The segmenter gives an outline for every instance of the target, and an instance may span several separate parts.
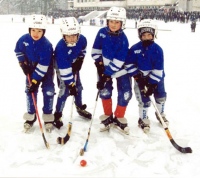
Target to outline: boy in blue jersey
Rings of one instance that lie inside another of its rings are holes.
[[[54,74],[52,54],[53,56],[53,50],[52,45],[46,37],[44,36],[46,28],[46,17],[42,15],[32,15],[30,18],[29,29],[29,33],[24,35],[20,37],[16,44],[15,51],[17,57],[20,65],[23,71],[26,76],[26,84],[27,86],[25,91],[27,96],[27,113],[25,113],[23,117],[26,121],[25,120],[24,127],[26,131],[31,128],[36,120],[36,113],[31,93],[33,93],[37,100],[38,88],[41,82],[42,84],[41,86],[43,94],[43,100],[44,104],[43,109],[43,114],[42,116],[45,123],[45,126],[48,131],[51,131],[53,125],[54,117],[52,113],[53,102],[55,90],[53,80]],[[29,85],[27,75],[29,75],[31,80],[31,85]]]
[[[55,118],[54,125],[59,129],[63,124],[62,119],[61,121],[62,116],[62,112],[64,108],[67,97],[71,95],[75,97],[75,103],[77,111],[80,115],[87,119],[91,119],[91,113],[86,111],[86,104],[82,104],[82,93],[83,87],[80,78],[80,74],[79,72],[82,66],[83,61],[86,54],[87,41],[85,37],[81,33],[80,26],[76,18],[72,17],[63,18],[61,24],[61,33],[63,37],[56,46],[55,51],[55,60],[56,64],[57,72],[58,85],[60,89],[59,94],[57,99],[56,110],[54,114]]]
[[[135,81],[134,89],[136,98],[139,103],[139,118],[138,123],[145,133],[149,132],[150,126],[150,122],[148,118],[148,110],[151,104],[149,96],[153,94],[156,102],[156,105],[165,123],[168,124],[168,121],[165,116],[164,109],[166,99],[166,95],[164,83],[164,79],[165,75],[164,70],[164,60],[163,51],[161,47],[153,41],[156,37],[157,33],[157,25],[150,19],[143,19],[138,25],[138,34],[140,41],[131,47],[128,54],[127,58],[126,63],[127,70],[130,75],[134,77]],[[157,119],[161,122],[159,118],[156,113]]]
[[[125,114],[126,108],[132,96],[131,82],[129,76],[127,72],[123,73],[124,69],[124,64],[128,51],[128,47],[129,45],[128,40],[123,30],[125,28],[126,16],[126,12],[124,8],[118,7],[111,7],[107,13],[107,27],[101,28],[98,32],[92,48],[92,57],[95,61],[95,64],[97,68],[97,72],[99,77],[99,81],[97,83],[97,87],[100,91],[100,97],[102,100],[104,114],[100,116],[101,124],[100,131],[104,131],[109,129],[112,123],[118,127],[122,131],[127,134],[129,134],[129,129],[128,125],[127,120],[124,116]],[[113,114],[112,103],[113,78],[116,78],[118,96],[117,99],[117,105],[115,110]]]

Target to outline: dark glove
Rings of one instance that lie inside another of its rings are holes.
[[[148,80],[146,76],[145,78],[141,72],[140,71],[137,75],[133,76],[136,82],[137,82],[140,89],[140,90],[144,90],[145,86],[148,84]]]
[[[25,75],[30,74],[31,74],[31,70],[29,66],[23,62],[20,62],[19,64],[23,71]]]
[[[98,62],[95,62],[96,68],[97,66],[97,71],[100,78],[103,74],[104,72],[104,65],[102,61]]]
[[[77,89],[75,83],[70,84],[72,85],[68,85],[69,90],[69,94],[75,96],[77,96],[78,92],[77,94]]]
[[[97,89],[101,90],[104,89],[105,85],[105,83],[111,79],[111,77],[104,74],[100,77],[100,79],[97,83]]]
[[[74,63],[72,63],[72,70],[73,74],[74,74],[79,71],[80,71],[81,68],[83,63],[84,57],[78,57]]]
[[[32,85],[28,86],[28,92],[30,93],[34,92],[38,89],[39,83],[39,82],[34,79],[32,79],[31,84]]]
[[[157,87],[157,84],[148,84],[147,87],[147,91],[143,94],[147,97],[148,97],[152,95]]]

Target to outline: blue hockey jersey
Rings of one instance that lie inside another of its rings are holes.
[[[70,83],[75,82],[74,79],[74,77],[72,71],[72,63],[74,63],[76,61],[77,57],[85,57],[86,53],[87,42],[86,38],[82,35],[80,34],[79,38],[76,44],[76,46],[72,47],[68,47],[64,39],[61,39],[56,46],[55,51],[55,59],[57,64],[58,70],[59,68],[61,78],[65,83],[67,85],[72,84]]]
[[[129,45],[128,40],[124,32],[122,31],[118,34],[120,35],[112,35],[108,33],[108,27],[103,27],[105,28],[101,28],[98,32],[95,40],[93,46],[92,50],[92,54],[91,54],[93,59],[98,62],[99,61],[103,60],[104,65],[105,69],[104,74],[110,76],[114,74],[124,68],[124,64],[128,51],[128,47]]]
[[[136,75],[138,72],[142,72],[143,74],[143,76],[149,76],[149,80],[148,82],[152,84],[160,82],[161,79],[165,76],[164,71],[164,62],[163,51],[161,47],[157,44],[155,42],[149,46],[147,47],[145,47],[143,46],[141,41],[131,47],[129,50],[126,61],[126,68],[128,73],[132,76]]]
[[[37,41],[33,40],[30,34],[26,34],[19,38],[19,39],[16,44],[15,51],[14,49],[15,52],[19,62],[27,61],[30,67],[34,70],[32,74],[31,78],[37,80],[37,81],[41,81],[44,76],[45,75],[52,60],[53,50],[52,44],[51,44],[47,38],[43,36],[42,38]]]

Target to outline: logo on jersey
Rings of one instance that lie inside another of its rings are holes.
[[[69,56],[72,52],[71,48],[68,52],[68,54]]]
[[[26,46],[29,46],[29,43],[25,42],[22,43]]]
[[[139,54],[141,52],[140,48],[139,50],[135,50],[134,52],[135,54]]]
[[[100,32],[100,37],[105,38],[107,36],[105,34],[101,33]]]

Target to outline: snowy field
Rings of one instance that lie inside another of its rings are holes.
[[[185,147],[189,146],[193,149],[193,154],[183,154],[176,150],[171,144],[165,132],[156,119],[154,113],[155,111],[152,104],[149,115],[151,122],[151,129],[149,134],[145,134],[137,125],[138,117],[138,108],[136,99],[134,94],[127,108],[126,116],[130,129],[130,135],[124,135],[113,127],[109,132],[99,133],[99,117],[103,112],[100,98],[97,102],[97,107],[93,120],[89,142],[87,147],[87,151],[83,156],[79,156],[79,152],[85,143],[91,122],[79,117],[74,107],[72,126],[72,133],[69,141],[63,146],[56,143],[57,137],[65,137],[70,116],[72,96],[68,98],[66,104],[63,114],[64,127],[59,130],[55,129],[50,133],[43,132],[50,146],[49,150],[45,147],[39,126],[37,121],[31,133],[27,134],[23,132],[23,115],[26,110],[25,95],[24,91],[25,87],[25,77],[19,66],[14,52],[15,44],[19,37],[28,32],[28,27],[20,21],[16,22],[1,21],[0,36],[0,80],[1,86],[0,99],[0,106],[1,110],[0,119],[0,158],[1,162],[0,171],[0,177],[70,177],[124,177],[183,178],[200,178],[200,131],[199,127],[200,121],[200,98],[199,94],[200,58],[200,49],[199,45],[200,33],[200,22],[197,22],[196,32],[192,33],[190,27],[190,23],[184,24],[173,22],[166,23],[162,22],[158,22],[158,39],[155,41],[164,49],[166,79],[165,79],[167,95],[166,110],[167,118],[170,122],[169,129],[175,141],[181,146]],[[83,103],[88,104],[88,110],[93,114],[97,92],[96,85],[96,69],[90,54],[94,39],[100,27],[82,25],[82,34],[86,36],[88,43],[88,51],[81,72],[81,77],[84,88],[83,93]],[[49,24],[46,32],[46,36],[52,43],[54,47],[61,37],[58,25]],[[138,40],[136,29],[127,28],[125,31],[129,40],[130,46],[139,41]],[[42,114],[42,96],[40,91],[38,98],[38,105],[40,117]],[[117,97],[115,81],[114,83],[113,103],[113,110],[115,109]],[[127,20],[127,27],[135,27],[135,21]],[[86,167],[80,167],[80,162],[83,158],[87,161]],[[56,104],[57,94],[53,103]],[[58,89],[56,85],[56,92],[58,95]]]

